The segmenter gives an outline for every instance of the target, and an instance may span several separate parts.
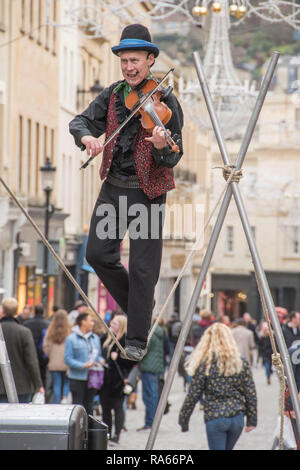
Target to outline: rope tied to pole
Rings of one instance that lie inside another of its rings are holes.
[[[272,364],[275,368],[279,379],[280,385],[279,400],[280,422],[280,430],[279,445],[279,449],[282,450],[283,448],[283,431],[284,419],[284,415],[285,407],[284,409],[285,401],[286,379],[285,377],[283,363],[282,363],[280,354],[277,352],[272,354]]]
[[[222,169],[224,180],[228,182],[230,178],[230,182],[232,182],[239,183],[241,178],[243,177],[243,171],[244,170],[240,169],[237,170],[235,165],[223,165],[225,166],[221,166],[213,167],[217,169]]]
[[[276,370],[279,380],[280,385],[279,400],[280,424],[280,429],[279,442],[278,446],[279,450],[283,450],[283,440],[284,418],[285,401],[286,387],[286,379],[284,371],[284,367],[282,362],[280,353],[278,353],[269,314],[265,299],[263,293],[261,284],[258,278],[255,270],[254,270],[259,293],[261,299],[264,315],[268,325],[268,329],[273,353],[271,357],[272,357],[272,364]]]

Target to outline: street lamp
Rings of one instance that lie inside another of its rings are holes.
[[[50,158],[46,156],[46,161],[44,166],[40,167],[42,178],[42,188],[45,193],[46,197],[45,212],[45,225],[44,234],[46,239],[48,240],[49,230],[49,223],[51,215],[54,213],[54,206],[50,204],[50,196],[54,186],[56,167],[52,166]],[[47,311],[48,301],[48,250],[46,246],[44,246],[43,259],[43,274],[42,297],[42,302]]]

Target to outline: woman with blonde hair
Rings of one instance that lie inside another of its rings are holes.
[[[66,373],[69,367],[64,363],[65,342],[66,338],[71,332],[71,326],[68,319],[68,315],[65,310],[59,309],[53,316],[52,320],[47,330],[43,343],[43,350],[49,360],[48,364],[48,368],[52,376],[53,384],[54,403],[58,404],[62,402],[66,402],[69,392],[69,381]]]
[[[187,361],[186,368],[188,374],[192,376],[192,381],[186,398],[180,412],[179,423],[183,432],[188,431],[189,420],[196,404],[203,395],[204,415],[209,450],[232,450],[241,434],[244,427],[244,419],[246,415],[246,424],[245,431],[250,432],[256,427],[257,419],[257,403],[255,386],[249,364],[245,359],[241,358],[230,329],[224,324],[217,322],[208,328]]]
[[[116,446],[119,442],[120,434],[124,425],[125,416],[123,407],[124,399],[123,389],[130,371],[134,363],[121,357],[119,349],[114,342],[110,334],[102,339],[102,344],[103,356],[106,362],[103,385],[100,390],[100,402],[103,414],[102,418],[105,424],[107,424],[110,436],[110,443]],[[116,314],[110,322],[110,329],[123,347],[125,346],[125,337],[127,329],[127,316]],[[114,434],[112,434],[113,421],[112,420],[112,410],[114,410]]]

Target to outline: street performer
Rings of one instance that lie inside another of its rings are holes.
[[[141,126],[140,116],[135,115],[105,147],[98,139],[99,135],[106,134],[106,140],[130,114],[124,103],[130,92],[152,77],[151,68],[159,54],[159,47],[153,43],[148,29],[140,24],[132,24],[124,28],[119,45],[112,47],[112,52],[120,57],[121,69],[124,80],[118,81],[103,90],[82,114],[76,116],[70,123],[70,131],[81,150],[86,150],[89,157],[93,157],[103,152],[100,176],[103,182],[91,219],[86,255],[87,262],[93,267],[102,282],[128,317],[128,326],[125,347],[127,358],[134,361],[140,361],[147,352],[147,337],[151,324],[154,301],[154,290],[159,277],[162,253],[162,239],[163,217],[167,192],[175,187],[172,168],[177,164],[183,153],[181,141],[181,132],[183,125],[183,113],[177,99],[169,89],[161,98],[173,113],[165,128],[177,143],[179,150],[175,151],[167,143],[165,129],[156,125],[151,134]],[[120,261],[120,245],[128,229],[130,243],[129,266],[128,272]]]

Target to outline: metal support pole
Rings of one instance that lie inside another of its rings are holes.
[[[153,447],[170,391],[178,366],[179,361],[188,335],[191,327],[193,316],[197,303],[215,248],[229,205],[233,193],[230,185],[226,192],[214,227],[211,236],[203,261],[201,269],[183,324],[176,346],[173,357],[165,383],[160,399],[147,444],[146,449],[150,451]],[[237,162],[237,170],[241,167],[244,159],[261,109],[269,86],[279,57],[279,53],[273,53],[270,63],[260,89],[256,104],[252,113],[239,154]],[[198,56],[194,52],[194,58],[202,91],[207,103],[213,107],[210,95]],[[215,115],[212,115],[212,119],[223,160],[226,165],[230,165],[230,159],[227,153],[223,139],[222,141],[219,125]]]
[[[13,375],[12,373],[10,361],[7,352],[6,345],[3,333],[1,323],[0,326],[0,367],[3,380],[8,400],[9,403],[19,403],[19,401],[17,393]]]
[[[297,422],[298,429],[300,430],[300,405],[297,388],[292,367],[281,327],[276,313],[274,304],[265,274],[262,265],[255,243],[239,187],[237,182],[231,184],[232,191],[239,214],[248,244],[257,278],[260,283],[267,307],[271,322],[277,342],[280,353],[283,363]],[[226,165],[231,163],[225,147],[217,121],[209,90],[203,88],[203,92],[216,135],[223,161]],[[242,151],[237,160],[237,169],[240,169],[244,159],[243,155],[247,150],[252,134],[243,140],[244,145]],[[202,67],[198,55],[194,54],[196,67],[201,86],[205,79]],[[270,63],[274,65],[274,70],[279,58],[279,53],[274,51]],[[259,99],[257,105],[261,108],[263,104],[263,100]]]

